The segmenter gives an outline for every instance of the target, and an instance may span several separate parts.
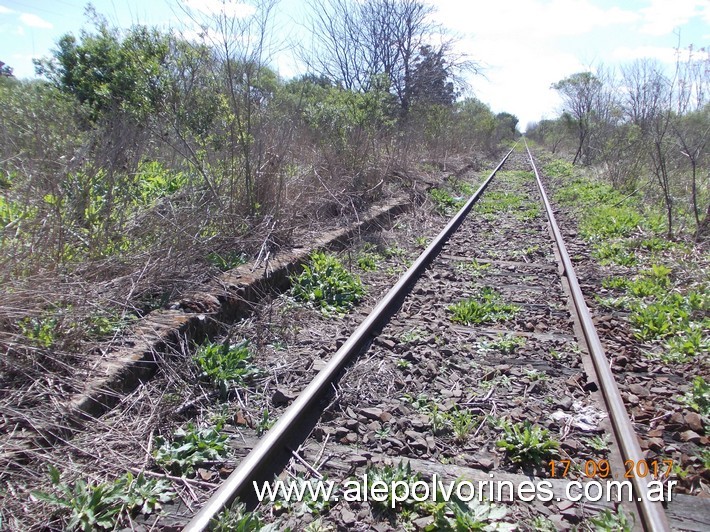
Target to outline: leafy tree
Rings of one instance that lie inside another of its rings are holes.
[[[455,101],[457,94],[454,87],[454,83],[450,80],[450,68],[444,55],[444,49],[440,48],[435,51],[430,45],[425,45],[420,48],[417,59],[412,72],[410,81],[407,88],[409,102],[416,104],[434,104],[446,106],[451,106]]]
[[[589,140],[592,128],[593,118],[603,86],[601,80],[590,72],[581,72],[568,77],[552,85],[554,89],[558,91],[564,100],[566,111],[573,120],[576,126],[578,138],[578,145],[573,160],[573,165],[581,160],[588,161],[589,151]]]
[[[0,78],[3,77],[14,77],[13,74],[13,69],[6,64],[4,62],[0,61]]]
[[[169,46],[168,38],[157,31],[143,26],[134,26],[123,37],[117,29],[110,29],[104,21],[99,20],[94,34],[82,30],[80,40],[70,33],[61,37],[51,59],[35,60],[37,75],[43,75],[63,91],[76,97],[79,102],[89,105],[91,120],[96,120],[106,113],[117,111],[125,112],[139,122],[159,109],[164,100],[164,67],[167,61]]]

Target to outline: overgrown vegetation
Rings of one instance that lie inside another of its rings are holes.
[[[710,68],[710,60],[705,49],[692,46],[677,50],[675,69],[667,69],[654,59],[639,59],[622,67],[619,76],[601,67],[596,72],[575,73],[553,85],[564,101],[565,109],[559,118],[528,125],[527,135],[554,151],[567,154],[574,165],[594,166],[609,185],[623,194],[637,196],[643,204],[661,207],[656,221],[669,239],[675,235],[689,232],[698,239],[706,239],[710,234],[710,187],[708,183],[710,124]],[[622,203],[599,208],[597,221],[614,220],[607,230],[608,236],[619,237],[639,222]]]
[[[666,362],[686,362],[708,350],[710,343],[707,331],[710,320],[707,316],[710,302],[707,296],[707,283],[674,277],[674,268],[683,269],[688,265],[673,259],[674,255],[682,257],[687,249],[684,245],[664,239],[662,223],[652,208],[643,208],[638,197],[624,194],[609,185],[574,176],[571,165],[558,161],[545,166],[545,173],[566,179],[555,196],[558,201],[574,208],[580,219],[580,233],[591,245],[593,257],[603,265],[634,267],[639,272],[631,277],[614,276],[603,280],[603,287],[612,292],[613,296],[596,298],[604,306],[628,310],[630,323],[637,339],[654,347],[654,356]]]

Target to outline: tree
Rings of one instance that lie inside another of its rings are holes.
[[[583,72],[575,74],[552,85],[552,87],[559,92],[565,102],[565,110],[575,122],[578,136],[578,145],[573,160],[573,165],[580,161],[589,162],[589,139],[592,128],[593,118],[603,86],[601,81],[591,72]]]
[[[685,61],[681,61],[680,52],[677,61],[678,83],[677,113],[678,117],[671,125],[673,133],[676,139],[682,155],[691,166],[691,205],[692,213],[696,223],[696,232],[699,237],[702,225],[707,227],[710,222],[710,203],[703,223],[700,219],[700,209],[698,203],[698,170],[703,161],[710,138],[710,51],[702,48],[696,52],[690,45]]]
[[[36,73],[46,77],[63,91],[75,96],[79,102],[89,105],[92,121],[107,113],[120,111],[134,118],[136,122],[141,122],[159,109],[164,97],[164,67],[167,61],[169,46],[168,38],[157,31],[143,26],[134,26],[123,37],[118,30],[109,28],[104,20],[97,18],[96,33],[81,32],[80,40],[69,33],[61,37],[51,59],[35,60]]]
[[[13,69],[4,63],[4,62],[0,61],[0,78],[5,77],[14,77],[13,74]]]
[[[510,140],[514,140],[519,134],[517,127],[519,120],[515,115],[505,112],[501,112],[496,115],[496,126],[494,134],[497,143],[504,139]]]
[[[450,77],[449,66],[444,56],[443,47],[436,51],[430,45],[423,45],[420,50],[408,84],[406,88],[407,96],[407,106],[414,104],[434,104],[446,106],[451,106],[456,99],[457,94]]]
[[[314,39],[314,51],[305,59],[316,72],[326,76],[348,90],[369,91],[376,76],[383,74],[388,78],[391,92],[396,95],[402,114],[406,115],[417,94],[425,99],[433,97],[432,90],[438,91],[437,99],[450,99],[454,92],[453,84],[449,85],[456,71],[475,68],[474,64],[450,53],[452,41],[443,42],[438,47],[433,44],[436,37],[444,33],[432,20],[433,7],[419,0],[374,0],[363,2],[356,0],[326,0],[311,2],[310,28]],[[444,72],[448,80],[440,78]]]

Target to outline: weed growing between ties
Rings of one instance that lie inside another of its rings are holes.
[[[478,297],[465,299],[448,307],[448,309],[451,313],[451,321],[467,325],[481,324],[483,323],[507,320],[514,316],[521,308],[512,304],[505,303],[498,292],[494,289],[489,287],[484,287],[480,292]]]
[[[251,512],[246,510],[246,505],[242,503],[236,502],[231,507],[224,510],[215,518],[212,519],[209,524],[209,530],[215,532],[230,532],[234,531],[247,532],[254,532],[261,531],[268,532],[280,530],[278,522],[268,524],[264,522],[262,515],[256,511]]]
[[[311,255],[309,264],[304,266],[303,272],[299,275],[291,278],[293,284],[291,293],[295,299],[320,310],[324,314],[342,314],[348,311],[361,300],[364,294],[364,288],[359,278],[350,273],[335,256],[320,252],[316,252]]]
[[[594,517],[588,520],[594,530],[607,531],[630,532],[634,529],[635,519],[633,515],[627,515],[621,506],[616,510],[604,509]]]
[[[549,437],[549,431],[526,420],[521,423],[511,423],[507,422],[501,423],[504,433],[503,438],[495,443],[506,451],[512,462],[518,464],[538,465],[548,458],[554,455],[559,446],[559,442]]]

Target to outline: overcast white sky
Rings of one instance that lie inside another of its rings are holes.
[[[528,122],[558,115],[560,102],[550,85],[571,74],[603,64],[612,67],[643,57],[652,57],[673,64],[679,34],[681,46],[710,47],[710,0],[501,0],[432,0],[440,22],[461,37],[460,50],[483,65],[485,76],[472,77],[471,82],[475,96],[490,105],[495,112],[508,111],[519,117],[522,130]],[[86,4],[78,0],[0,0],[0,60],[13,67],[16,75],[22,78],[34,76],[31,58],[49,55],[59,37],[68,32],[76,34],[86,22],[83,12]],[[94,0],[93,5],[115,25],[128,26],[132,23],[177,27],[185,17],[175,7],[178,0]],[[291,33],[297,36],[305,9],[303,0],[281,0],[277,6],[279,36]],[[295,73],[290,54],[282,53],[277,65],[282,75],[287,77]],[[228,0],[187,0],[206,9],[218,6]],[[235,13],[244,13],[244,6],[234,5]]]

